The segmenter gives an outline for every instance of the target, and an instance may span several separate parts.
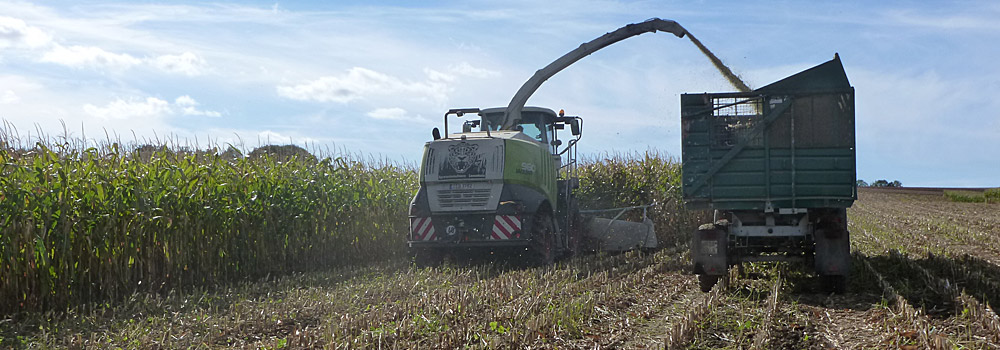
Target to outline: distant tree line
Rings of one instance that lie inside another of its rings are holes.
[[[858,179],[857,184],[858,187],[890,187],[895,188],[902,187],[902,183],[897,180],[890,181],[883,179],[878,180],[871,183],[870,184],[864,180]]]
[[[193,150],[189,147],[179,147],[173,149],[164,145],[156,145],[146,144],[137,147],[134,151],[134,154],[141,159],[149,161],[154,155],[162,156],[167,155],[178,155],[182,156],[191,154],[195,154],[200,157],[210,155],[218,155],[225,159],[233,160],[245,157],[242,151],[231,145],[223,152],[219,152],[218,148],[211,148],[204,150]],[[252,150],[246,157],[256,160],[265,157],[269,157],[282,162],[286,162],[296,156],[299,159],[314,162],[318,159],[304,148],[296,145],[265,145]]]

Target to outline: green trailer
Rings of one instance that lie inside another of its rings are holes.
[[[693,236],[692,251],[695,273],[699,275],[703,290],[709,290],[730,266],[753,261],[803,261],[814,265],[817,271],[835,290],[842,290],[849,269],[850,251],[846,211],[857,198],[854,93],[839,57],[751,92],[685,94],[681,96],[683,193],[688,208],[715,210],[715,221],[701,227]]]

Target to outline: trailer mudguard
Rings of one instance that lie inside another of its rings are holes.
[[[850,241],[845,209],[838,209],[835,214],[823,217],[818,224],[814,233],[815,247],[815,268],[818,275],[833,276],[847,276],[850,271]]]
[[[717,276],[723,275],[727,272],[728,266],[727,256],[728,238],[728,234],[724,228],[711,224],[705,224],[692,234],[691,253],[695,274]]]

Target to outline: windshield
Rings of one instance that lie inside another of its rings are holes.
[[[522,118],[521,122],[517,125],[518,129],[528,136],[533,138],[538,141],[544,143],[548,143],[549,138],[548,133],[550,129],[535,116],[526,113]],[[499,130],[502,123],[503,115],[491,115],[483,117],[483,122],[487,124],[486,126],[480,126],[481,131],[488,129],[491,131],[495,131]]]
[[[544,126],[539,123],[530,122],[523,120],[519,125],[521,128],[523,133],[535,139],[540,142],[547,143],[548,138]]]
[[[483,116],[482,121],[485,125],[480,125],[480,131],[485,131],[487,128],[491,131],[497,131],[500,129],[502,122],[502,115],[486,115],[488,116]]]

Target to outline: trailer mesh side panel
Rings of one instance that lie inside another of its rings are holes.
[[[712,126],[713,148],[731,148],[735,145],[746,142],[749,147],[760,146],[761,142],[759,135],[755,136],[751,134],[753,127],[762,119],[760,98],[745,99],[726,97],[712,98],[713,111]]]

